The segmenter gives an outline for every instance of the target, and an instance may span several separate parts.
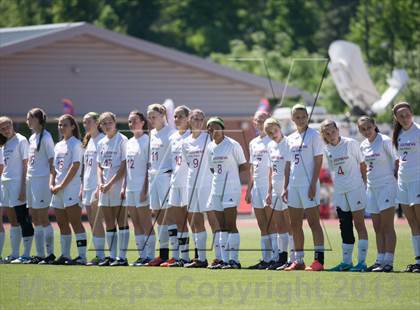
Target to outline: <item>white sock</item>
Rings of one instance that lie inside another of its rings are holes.
[[[304,263],[304,251],[295,251],[295,261],[301,264]]]
[[[146,236],[142,234],[143,235],[135,235],[135,239],[136,245],[138,252],[139,257],[142,258],[147,258],[142,256],[147,252],[145,251],[144,250],[145,246]]]
[[[45,244],[44,227],[41,225],[39,225],[34,227],[34,234],[36,250],[36,256],[43,258],[45,257]]]
[[[229,259],[229,255],[227,251],[228,232],[224,231],[221,231],[220,234],[220,238],[219,240],[221,252],[221,257],[223,262],[227,263]]]
[[[11,226],[10,230],[10,234],[11,252],[12,250],[11,255],[13,257],[19,257],[20,249],[20,245],[22,237],[22,233],[21,228],[20,226]]]
[[[93,236],[93,242],[96,252],[96,256],[102,259],[103,258],[105,257],[105,237],[99,237]]]
[[[86,259],[87,238],[87,237],[85,232],[84,232],[82,233],[75,234],[76,238],[76,243],[78,252],[78,256],[79,256],[82,258]]]
[[[271,245],[270,236],[268,235],[265,235],[261,236],[261,241],[260,239],[261,244],[262,258],[264,262],[268,263],[271,259]]]
[[[177,260],[179,259],[179,249],[178,236],[177,225],[175,224],[170,224],[172,225],[168,225],[168,230],[169,240],[170,246],[171,244],[172,257]]]
[[[238,256],[240,244],[240,234],[238,233],[229,233],[228,240],[227,244],[228,243],[230,260],[232,260],[238,263],[239,263]]]
[[[202,231],[204,232],[195,233],[195,242],[198,252],[198,260],[203,261],[207,260],[206,259],[206,247],[207,237],[207,233],[206,231]]]
[[[342,243],[342,248],[343,262],[347,264],[352,264],[352,258],[353,254],[354,244],[348,244]]]
[[[2,231],[0,233],[0,257],[2,256],[2,252],[4,244],[5,237],[5,233],[6,232]],[[1,214],[0,216],[2,216]]]
[[[67,258],[71,258],[71,245],[72,235],[70,234],[68,235],[61,235],[61,253],[63,257]]]
[[[220,243],[221,233],[219,230],[218,232],[214,233],[213,237],[214,239],[215,257],[218,260],[222,260],[221,247]]]
[[[117,253],[118,237],[116,231],[106,231],[106,236],[109,253],[110,258],[114,259],[117,257]]]
[[[146,236],[146,246],[147,258],[149,259],[153,259],[155,256],[156,238],[156,235],[154,234],[152,235]]]
[[[118,233],[119,239],[119,258],[122,259],[126,259],[126,255],[128,247],[129,242],[130,232],[129,227],[123,229],[119,229]]]
[[[54,232],[53,228],[51,224],[47,225],[49,226],[44,227],[45,244],[46,250],[46,255],[48,256],[54,253]]]
[[[363,240],[363,239],[358,241],[358,263],[362,263],[361,262],[365,263],[366,261],[367,252],[368,248],[368,240]]]
[[[412,236],[412,239],[414,251],[416,259],[416,264],[420,264],[420,235],[414,235],[416,236]]]
[[[393,266],[394,257],[394,253],[387,252],[385,253],[384,264]]]
[[[22,237],[23,243],[23,256],[26,257],[30,257],[31,250],[33,238],[33,236]]]
[[[157,225],[159,244],[160,248],[165,249],[169,248],[169,239],[168,226],[166,225]]]
[[[274,233],[269,235],[270,237],[272,251],[271,258],[272,261],[278,261],[279,257],[278,239],[278,234],[276,233]]]
[[[376,263],[382,265],[384,262],[385,257],[385,253],[377,253],[377,256]]]
[[[180,254],[183,261],[187,262],[190,260],[189,255],[189,233],[187,232],[178,232],[178,241]]]
[[[278,244],[279,252],[287,252],[288,250],[289,239],[289,235],[287,233],[283,233],[278,235]]]
[[[294,241],[293,236],[292,234],[289,234],[289,242],[290,256],[289,261],[292,262],[296,260],[295,253]]]

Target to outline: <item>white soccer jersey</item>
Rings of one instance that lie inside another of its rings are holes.
[[[147,168],[148,158],[149,138],[147,134],[143,134],[142,136],[138,138],[134,137],[130,138],[127,143],[126,148],[126,163],[127,167],[126,188],[127,191],[141,191],[143,188],[145,180]]]
[[[213,141],[208,144],[208,158],[210,166],[213,170],[212,187],[211,191],[212,195],[223,195],[241,192],[241,186],[238,166],[247,162],[243,152],[242,148],[238,142],[230,138],[225,136],[223,140],[218,145]]]
[[[287,161],[290,161],[290,172],[289,187],[305,187],[309,186],[312,179],[314,167],[314,157],[323,154],[323,144],[319,132],[309,127],[306,132],[300,133],[296,131],[287,137],[288,152],[287,153]],[[305,134],[303,145],[302,140]]]
[[[171,144],[169,138],[175,132],[170,126],[166,126],[158,131],[155,129],[151,130],[150,143],[150,152],[149,156],[150,168],[150,172],[153,174],[157,174],[166,172],[172,170],[171,148]]]
[[[83,190],[86,191],[96,189],[98,180],[97,175],[97,146],[100,140],[106,136],[102,133],[100,133],[95,137],[90,139],[87,145],[83,155],[84,161],[83,184]]]
[[[269,143],[267,149],[268,149],[269,159],[268,165],[272,170],[272,183],[273,189],[280,193],[282,191],[284,184],[284,171],[286,160],[287,152],[288,152],[286,139],[284,137],[279,143],[272,141]]]
[[[117,173],[122,163],[126,158],[126,147],[127,137],[118,132],[110,139],[106,135],[98,142],[97,149],[97,160],[98,164],[102,169],[103,179],[104,183],[109,182],[112,177]]]
[[[364,157],[360,149],[359,143],[353,139],[345,137],[340,137],[340,142],[335,146],[328,144],[326,147],[325,154],[327,158],[329,167],[330,168],[334,183],[334,191],[337,193],[346,193],[363,185],[363,181],[360,170],[360,163],[364,161]]]
[[[1,146],[0,148],[0,165],[4,165],[3,153],[3,149]]]
[[[264,187],[268,186],[269,178],[268,179],[269,169],[269,156],[268,152],[267,147],[271,140],[268,136],[262,137],[258,136],[251,140],[249,144],[250,163],[253,168],[253,178],[254,182],[253,186],[257,188]]]
[[[82,153],[81,142],[73,136],[66,140],[64,139],[55,145],[54,152],[54,168],[56,173],[55,182],[56,185],[60,184],[64,179],[70,169],[72,164],[78,162],[80,163],[82,159]],[[68,186],[71,184],[73,185],[78,184],[80,185],[81,180],[80,177],[81,169],[81,165],[73,178]]]
[[[8,140],[3,146],[3,154],[4,166],[3,173],[1,177],[2,181],[13,180],[21,180],[22,177],[23,167],[22,161],[28,158],[28,142],[26,138],[20,134],[16,132],[15,136]]]
[[[398,156],[399,162],[398,181],[405,182],[410,182],[420,180],[420,125],[416,123],[412,123],[414,124],[406,131],[402,129],[398,138]]]
[[[211,141],[210,136],[206,133],[202,132],[196,139],[191,135],[185,139],[182,147],[183,155],[186,160],[188,167],[187,184],[187,188],[191,189],[195,186],[196,188],[205,187],[211,187],[212,177],[211,173],[209,169],[208,158],[208,146]]]
[[[40,133],[33,133],[30,138],[29,141],[28,166],[27,175],[28,178],[35,177],[44,177],[49,176],[50,170],[49,160],[54,157],[54,143],[51,135],[48,131],[44,129],[40,147],[39,151],[37,151],[37,148],[40,137]]]
[[[182,135],[177,131],[173,133],[170,137],[171,145],[172,171],[171,180],[171,186],[178,187],[185,187],[185,180],[187,179],[188,171],[188,167],[184,157],[182,153],[182,146],[185,139],[192,133],[188,130]]]
[[[378,133],[375,139],[371,144],[367,138],[362,142],[360,147],[367,166],[367,183],[368,187],[381,187],[387,184],[391,184],[395,182],[394,172],[395,162],[397,156],[392,145],[392,141],[388,136]]]

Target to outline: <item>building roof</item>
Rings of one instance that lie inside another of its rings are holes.
[[[267,97],[273,97],[269,80],[249,73],[232,69],[215,63],[211,61],[137,38],[100,28],[84,22],[79,22],[75,23],[69,23],[42,25],[0,29],[0,57],[3,57],[53,43],[57,41],[63,40],[82,35],[89,35],[100,39],[104,41],[119,45],[123,47],[186,66],[190,67],[239,82],[256,88],[263,89]],[[294,97],[301,96],[305,102],[309,102],[313,101],[313,95],[289,85],[285,90],[285,85],[277,81],[271,81],[272,86],[275,93],[275,97],[279,98],[284,94],[285,97]]]

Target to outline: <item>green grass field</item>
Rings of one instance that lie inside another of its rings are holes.
[[[108,268],[69,266],[0,265],[0,309],[97,309],[125,309],[129,308],[146,309],[268,309],[282,306],[306,309],[420,309],[420,275],[399,273],[384,274],[362,273],[327,273],[259,271],[243,270],[221,270],[149,268],[121,267]],[[398,239],[394,269],[399,271],[414,260],[409,229],[407,224],[396,224]],[[325,253],[327,268],[341,261],[340,235],[336,224],[326,223],[326,230],[332,244],[332,250]],[[259,249],[259,235],[256,228],[241,227],[241,248],[252,249]],[[256,262],[261,255],[258,251],[245,251],[240,253],[241,265],[247,266]],[[373,262],[376,254],[373,231],[369,220],[367,222],[371,241],[368,259],[369,264]],[[136,258],[138,252],[132,251],[128,255],[131,262]],[[313,258],[312,252],[306,252],[306,262],[310,263]],[[3,253],[9,253],[9,243],[7,239]],[[59,255],[59,236],[57,235],[56,251]],[[311,248],[312,242],[308,239],[306,247]],[[134,237],[130,243],[134,250]],[[88,252],[92,257],[94,252]],[[77,253],[73,247],[73,254]]]

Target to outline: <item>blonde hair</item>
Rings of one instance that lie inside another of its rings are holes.
[[[273,117],[269,117],[271,118],[267,118],[264,122],[263,129],[264,127],[264,132],[267,133],[266,130],[267,132],[268,127],[273,126],[278,126],[281,130],[281,125],[279,120]]]
[[[105,112],[101,113],[98,120],[99,124],[100,124],[105,120],[103,119],[110,117],[116,124],[116,115],[114,113],[110,112]]]
[[[320,132],[322,138],[326,144],[330,144],[326,138],[325,135],[325,131],[327,128],[328,127],[332,126],[337,129],[338,129],[338,127],[335,121],[328,119],[326,119],[321,123]]]
[[[295,104],[292,108],[291,112],[292,116],[296,111],[305,111],[305,112],[308,116],[308,112],[305,105],[301,104]]]
[[[147,109],[147,113],[152,112],[152,111],[157,112],[165,116],[166,118],[166,109],[164,105],[158,103],[154,103],[154,104],[149,105]]]
[[[205,114],[202,110],[198,109],[194,109],[189,113],[189,117],[190,117],[194,114],[198,114],[202,116],[204,120],[205,116]]]

